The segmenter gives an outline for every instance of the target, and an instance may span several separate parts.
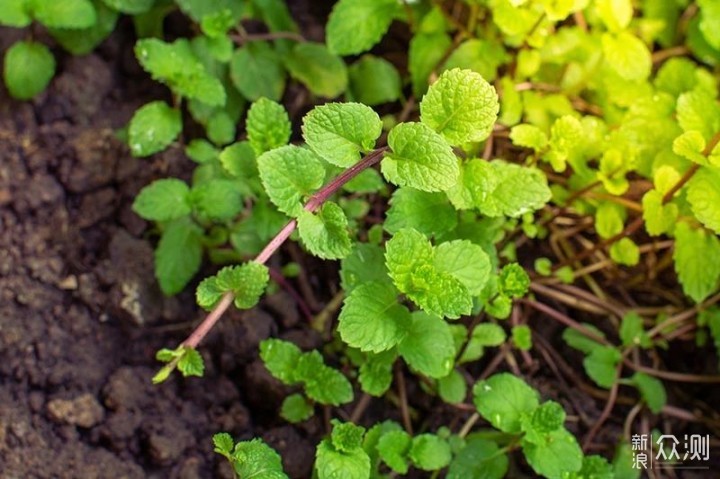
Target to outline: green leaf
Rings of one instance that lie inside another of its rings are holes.
[[[387,274],[383,249],[376,245],[367,243],[356,243],[351,253],[342,260],[340,272],[341,282],[342,289],[349,295],[355,288],[370,282],[376,282],[385,283],[391,286],[391,280]]]
[[[503,293],[514,298],[519,298],[527,294],[530,286],[530,279],[525,270],[518,263],[510,263],[503,267],[499,275],[499,285]]]
[[[50,33],[64,49],[75,55],[84,55],[89,53],[93,50],[114,31],[119,16],[118,12],[108,7],[104,4],[96,0],[94,4],[96,11],[97,20],[92,26],[80,29],[54,28],[50,29]]]
[[[467,240],[456,240],[440,244],[435,250],[434,264],[438,271],[449,273],[463,285],[471,295],[475,296],[480,294],[487,283],[491,272],[490,258],[481,247]]]
[[[685,132],[692,131],[697,131],[701,133],[706,141],[710,141],[712,137],[720,128],[720,108],[715,99],[715,95],[701,89],[696,89],[689,92],[683,93],[678,97],[676,114],[678,123]]]
[[[326,201],[316,213],[312,213],[306,210],[301,210],[298,219],[298,229],[300,237],[306,247],[313,255],[325,259],[341,259],[350,253],[352,245],[348,230],[348,221],[342,208],[337,203]]]
[[[618,234],[623,230],[626,213],[623,207],[614,203],[608,202],[603,202],[597,207],[595,218],[595,227],[599,236],[604,239],[610,238]]]
[[[720,170],[706,167],[699,169],[692,178],[688,184],[687,189],[687,198],[696,217],[701,223],[716,233],[720,235]]]
[[[343,452],[336,449],[327,438],[318,445],[316,453],[316,461],[315,465],[318,479],[366,479],[370,477],[371,470],[370,459],[367,453],[361,448],[356,448],[349,452]]]
[[[250,441],[243,441],[237,443],[233,452],[231,462],[234,467],[235,473],[241,478],[266,479],[288,479],[288,476],[283,472],[282,461],[279,454],[260,439],[254,439]]]
[[[142,67],[156,80],[164,83],[177,94],[187,98],[198,100],[210,106],[224,106],[226,99],[225,90],[220,80],[210,74],[194,54],[189,42],[185,39],[180,39],[172,43],[167,43],[157,39],[140,39],[135,46],[135,53]]]
[[[35,0],[29,0],[30,7],[34,18],[43,25],[49,28],[87,28],[93,26],[96,21],[96,13],[93,4],[88,0],[67,0],[57,1]]]
[[[392,129],[388,137],[388,143],[393,152],[387,154],[381,164],[382,173],[388,181],[399,186],[409,186],[424,191],[430,192],[447,190],[456,184],[459,174],[458,162],[450,146],[445,139],[423,123],[400,123]]]
[[[505,62],[507,58],[504,50],[499,42],[492,41],[481,39],[470,39],[460,44],[450,55],[444,65],[444,69],[450,70],[455,68],[468,69],[480,74],[486,81],[491,82],[496,79],[498,67]]]
[[[636,372],[630,379],[640,392],[641,396],[652,412],[658,415],[667,402],[667,395],[662,381],[656,378],[640,372]]]
[[[462,374],[455,369],[453,369],[450,374],[438,380],[438,392],[443,401],[452,404],[458,404],[463,402],[467,394],[467,385]]]
[[[448,142],[453,145],[460,145],[470,142],[477,142],[485,140],[490,134],[497,117],[499,108],[498,97],[494,88],[479,74],[470,70],[453,69],[443,73],[440,77],[429,89],[420,103],[421,121],[445,137]]]
[[[205,164],[217,159],[219,155],[219,151],[212,144],[205,140],[201,139],[194,139],[185,148],[185,154],[193,161],[199,164]]]
[[[194,21],[199,24],[205,16],[216,14],[225,10],[229,10],[235,18],[238,18],[244,13],[245,5],[235,0],[214,0],[212,3],[205,0],[175,0],[180,9]]]
[[[180,112],[161,101],[154,101],[143,106],[136,111],[130,121],[128,133],[128,139],[131,152],[135,157],[145,157],[164,150],[172,143],[182,130],[182,122]]]
[[[551,193],[545,176],[540,170],[509,163],[499,160],[488,162],[477,159],[473,159],[464,165],[463,172],[462,186],[474,206],[485,215],[493,217],[505,216],[514,217],[519,217],[526,213],[542,208],[551,199]]]
[[[385,59],[371,55],[365,55],[348,68],[349,84],[348,88],[350,97],[354,100],[366,105],[373,106],[398,100],[402,95],[402,85],[400,75],[395,67]]]
[[[474,403],[480,414],[496,428],[504,432],[515,434],[521,432],[521,420],[524,415],[532,413],[539,405],[538,393],[522,380],[508,373],[500,373],[492,376],[488,379],[475,384],[473,391]]]
[[[146,12],[155,4],[155,0],[102,0],[105,4],[113,9],[126,14],[134,15]]]
[[[413,438],[409,454],[415,466],[421,470],[430,471],[438,470],[446,466],[450,463],[452,456],[450,446],[447,441],[434,434],[422,434]]]
[[[513,343],[516,347],[522,351],[529,351],[532,347],[532,332],[528,325],[518,325],[512,327],[512,339]]]
[[[352,55],[361,53],[368,50],[377,43],[387,31],[400,5],[394,0],[340,0],[335,5],[330,15],[326,29],[326,39],[328,47],[332,52],[341,55]]]
[[[359,381],[364,392],[373,396],[380,397],[386,393],[392,382],[392,369],[398,354],[394,349],[377,354],[369,354],[366,360],[361,366],[359,372]]]
[[[298,217],[303,210],[303,199],[322,186],[325,175],[325,169],[320,161],[312,151],[293,145],[288,145],[264,153],[257,159],[260,176],[264,187],[271,201],[277,206],[279,210],[293,217]]]
[[[193,376],[203,377],[204,372],[204,362],[202,357],[196,349],[189,347],[183,347],[183,353],[178,362],[178,369],[184,377]]]
[[[300,394],[296,393],[286,397],[282,404],[280,414],[284,419],[292,423],[299,423],[313,416],[314,410],[313,406]]]
[[[386,243],[386,262],[390,275],[398,289],[429,313],[452,318],[457,318],[461,315],[470,313],[472,306],[472,299],[470,293],[460,280],[450,273],[438,269],[433,262],[434,254],[433,248],[425,236],[415,230],[407,229],[398,232],[391,240]]]
[[[269,281],[268,268],[254,261],[237,266],[229,266],[222,269],[214,276],[207,278],[200,283],[196,292],[196,297],[198,305],[207,310],[211,310],[226,292],[232,292],[234,296],[234,304],[239,309],[249,309],[257,304]]]
[[[616,32],[623,30],[628,27],[633,16],[633,8],[631,0],[600,0],[597,6],[600,17],[610,31]]]
[[[54,57],[48,48],[40,43],[29,41],[17,41],[5,52],[3,73],[5,83],[11,96],[21,100],[28,100],[46,89],[55,72],[56,65]]]
[[[252,101],[265,97],[275,101],[279,101],[285,88],[285,71],[280,57],[268,42],[251,42],[235,50],[230,63],[230,76],[233,83],[243,96]]]
[[[23,28],[29,25],[32,21],[30,4],[29,0],[6,0],[0,3],[0,25],[18,28]]]
[[[720,6],[718,3],[711,0],[698,0],[697,4],[700,8],[701,16],[699,27],[700,30],[708,44],[716,50],[720,50],[720,32],[718,32],[718,22],[720,22]]]
[[[407,333],[398,346],[398,351],[409,366],[420,373],[433,378],[440,378],[446,376],[451,370],[454,364],[455,350],[453,338],[449,325],[442,318],[421,312],[414,312],[411,316],[411,321],[407,329]]]
[[[144,219],[156,221],[167,221],[190,214],[191,210],[189,199],[189,188],[186,183],[181,180],[174,178],[167,178],[155,181],[142,189],[135,199],[132,207],[135,212]]]
[[[466,441],[465,447],[456,454],[448,469],[447,479],[501,479],[505,477],[508,469],[508,460],[507,455],[501,452],[499,446],[494,442],[475,435],[469,435]]]
[[[403,339],[411,321],[411,315],[407,308],[397,303],[397,292],[393,286],[386,283],[374,281],[361,284],[352,291],[345,301],[338,319],[338,331],[344,342],[363,351],[381,352],[390,349],[396,345]]]
[[[295,45],[291,53],[284,58],[285,65],[292,77],[305,85],[313,94],[328,98],[335,98],[346,90],[348,82],[348,75],[346,66],[342,59],[329,51],[324,44],[308,42],[303,42]]]
[[[565,475],[582,469],[583,453],[574,436],[563,427],[548,434],[544,443],[539,444],[523,441],[522,446],[525,457],[535,472],[549,479],[562,479]]]
[[[511,128],[510,137],[514,145],[530,148],[538,152],[544,150],[548,144],[548,139],[547,134],[535,125],[527,124],[520,124]]]
[[[382,461],[390,467],[390,469],[399,474],[407,474],[409,465],[407,457],[410,449],[412,439],[405,431],[399,430],[394,431],[390,431],[381,436],[377,445],[377,450]]]
[[[675,229],[675,247],[673,256],[675,268],[684,292],[696,302],[699,303],[716,291],[720,280],[720,241],[718,237],[702,229],[694,229],[684,222],[678,222]]]
[[[164,230],[155,252],[155,275],[163,292],[167,295],[173,295],[181,292],[199,269],[201,262],[203,249],[201,240],[202,230],[186,216],[174,220],[166,226]]]
[[[303,355],[297,365],[299,378],[304,382],[307,395],[312,399],[322,404],[337,406],[353,401],[353,391],[352,386],[345,376],[338,371],[328,366],[324,365],[321,355],[316,351],[312,351]]]
[[[478,345],[483,347],[488,346],[501,346],[506,340],[507,336],[503,328],[497,324],[493,323],[480,323],[474,327],[469,340],[472,346]]]
[[[612,465],[603,457],[598,455],[592,455],[583,457],[582,468],[578,471],[566,476],[569,479],[622,479],[626,477],[616,473],[613,469]],[[640,474],[641,469],[634,469]]]
[[[673,142],[672,148],[674,153],[701,165],[707,165],[707,159],[703,153],[706,147],[706,143],[705,139],[700,131],[693,130],[689,130],[677,137]]]
[[[619,335],[622,341],[623,346],[640,346],[644,348],[648,348],[652,345],[652,341],[644,330],[642,317],[636,313],[631,312],[623,316],[620,326]]]
[[[614,35],[607,33],[602,35],[602,50],[608,65],[621,77],[626,80],[633,81],[639,81],[647,79],[651,72],[652,62],[650,52],[648,48],[642,40],[630,33],[624,31]]]
[[[301,350],[294,344],[290,342],[272,338],[261,341],[260,346],[260,357],[263,361],[265,366],[271,374],[285,384],[290,385],[298,381],[296,368],[298,367],[298,363],[303,354]]]
[[[197,213],[203,217],[216,221],[224,221],[231,220],[239,214],[244,207],[242,200],[242,192],[236,182],[232,180],[222,179],[212,179],[193,187],[190,196],[190,201],[195,208]]]
[[[636,243],[629,238],[625,237],[612,244],[610,248],[610,255],[612,260],[621,265],[634,266],[638,264],[640,255],[639,248]]]
[[[304,117],[302,129],[304,138],[307,144],[316,154],[330,163],[344,168],[352,166],[360,159],[361,153],[369,151],[375,146],[375,142],[382,132],[382,123],[379,117],[370,107],[357,103],[328,103],[313,109]]]
[[[678,206],[674,203],[663,204],[663,194],[654,189],[647,192],[643,197],[642,203],[643,207],[643,217],[648,233],[655,236],[671,231],[673,228],[679,213]]]
[[[593,349],[584,359],[583,364],[584,368],[589,377],[597,384],[602,387],[607,389],[611,388],[617,379],[616,375],[617,371],[617,367],[621,359],[621,355],[618,350],[610,346],[604,346]]]
[[[242,141],[233,144],[223,149],[218,156],[221,164],[228,173],[235,177],[248,181],[258,175],[256,162],[255,160],[256,156],[252,147],[248,141]]]
[[[589,354],[596,349],[603,347],[602,344],[588,337],[577,330],[572,328],[566,328],[562,335],[563,340],[570,346],[587,354]],[[593,325],[588,323],[580,323],[587,330],[602,338],[606,338],[603,332]]]
[[[452,45],[452,41],[446,33],[442,32],[434,32],[432,33],[419,33],[414,35],[410,42],[408,54],[408,66],[415,96],[419,98],[424,94],[428,87],[428,82],[431,75],[438,65],[444,58],[445,53]]]
[[[385,228],[389,233],[394,234],[405,228],[412,228],[428,236],[440,236],[454,229],[457,224],[457,214],[445,195],[441,193],[430,193],[407,187],[402,187],[395,190],[390,201],[390,207],[386,213]]]
[[[284,107],[277,102],[264,98],[260,98],[252,104],[248,112],[246,123],[246,128],[249,142],[257,156],[268,151],[287,145],[291,135],[291,124],[287,113]]]
[[[351,452],[362,447],[365,428],[361,427],[349,422],[343,423],[336,419],[332,419],[331,423],[333,427],[331,434],[331,441],[334,448],[342,452]]]
[[[230,115],[221,109],[212,115],[205,126],[208,138],[216,145],[221,146],[231,143],[235,139],[236,129],[235,123]]]
[[[530,418],[530,424],[533,430],[540,433],[547,433],[555,431],[563,426],[566,418],[566,414],[562,406],[558,403],[554,401],[546,401],[533,411],[532,415]]]
[[[214,452],[221,454],[229,458],[233,450],[234,446],[234,441],[231,435],[227,433],[218,433],[213,436]]]

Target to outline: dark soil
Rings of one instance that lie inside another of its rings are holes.
[[[14,102],[0,89],[0,479],[67,478],[232,478],[227,462],[212,452],[212,434],[224,430],[241,439],[261,436],[282,455],[287,473],[295,478],[310,478],[315,445],[326,429],[329,412],[319,410],[314,419],[293,427],[279,419],[276,412],[288,390],[271,378],[257,357],[259,341],[272,335],[291,339],[304,348],[321,347],[321,338],[307,327],[291,297],[282,291],[268,298],[256,310],[228,313],[200,347],[208,368],[204,378],[183,379],[176,375],[164,385],[152,386],[150,379],[156,370],[155,351],[178,344],[204,315],[195,305],[192,289],[174,298],[163,298],[153,277],[153,229],[129,209],[138,190],[156,178],[175,176],[187,178],[193,167],[178,145],[151,159],[134,159],[116,135],[142,103],[167,96],[166,90],[146,77],[133,58],[131,28],[120,28],[95,54],[74,58],[59,54],[59,71],[48,91],[31,103]],[[577,381],[566,383],[535,350],[532,364],[520,364],[544,397],[560,400],[574,417],[569,427],[581,437],[600,415],[606,400],[592,397],[581,383],[580,355],[563,348],[551,362]],[[444,405],[424,394],[417,381],[407,378],[407,394],[415,418],[431,430],[446,424],[456,431],[471,412]],[[717,397],[717,389],[670,387],[671,402],[714,418],[712,409],[691,396],[705,398],[709,404]],[[608,454],[621,435],[623,421],[635,400],[622,391],[620,403],[596,440]],[[694,371],[714,368],[716,357],[702,357],[693,348],[664,359],[676,369]],[[373,400],[363,416],[363,423],[400,416],[395,394],[389,400]],[[677,434],[708,431],[690,422],[669,421],[647,425]],[[321,302],[329,300],[327,265],[310,277]],[[533,325],[545,338],[546,350],[558,345],[561,329],[550,321],[548,326]],[[4,50],[20,33],[0,28],[0,51]],[[287,105],[294,117],[308,106],[288,99]],[[470,371],[476,378],[491,361],[491,355]],[[337,414],[349,416],[354,404]],[[514,478],[528,472],[513,469]],[[323,36],[310,28],[309,37]]]

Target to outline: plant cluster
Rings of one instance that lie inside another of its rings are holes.
[[[404,364],[428,394],[472,413],[458,432],[445,427],[413,435],[406,400],[401,398],[403,425],[388,420],[367,428],[333,419],[332,433],[318,445],[315,470],[319,479],[380,477],[406,474],[411,467],[452,478],[505,476],[517,450],[531,469],[547,478],[634,477],[627,443],[620,441],[613,461],[583,453],[612,410],[621,385],[636,389],[639,399],[629,422],[645,407],[650,414],[668,413],[665,381],[718,382],[717,376],[690,375],[645,365],[688,333],[699,347],[720,342],[720,158],[720,110],[716,70],[720,62],[720,12],[715,1],[611,0],[475,0],[451,1],[339,0],[328,18],[325,44],[306,40],[282,0],[223,1],[104,0],[93,8],[132,14],[140,37],[134,51],[142,68],[170,89],[171,101],[154,101],[138,109],[125,131],[132,155],[145,157],[180,144],[197,165],[189,183],[176,178],[158,179],[139,192],[132,209],[155,224],[158,237],[154,269],[162,290],[169,295],[182,291],[199,271],[204,255],[224,267],[196,287],[197,303],[210,314],[176,349],[162,349],[156,357],[166,363],[154,379],[161,383],[177,368],[185,377],[204,374],[198,345],[228,307],[253,308],[268,289],[300,273],[297,264],[268,268],[268,260],[287,240],[298,242],[308,255],[339,262],[340,292],[312,322],[316,328],[332,332],[335,341],[325,350],[302,351],[292,343],[268,338],[258,351],[270,374],[297,391],[284,400],[279,414],[290,423],[307,420],[319,405],[336,407],[354,402],[357,389],[366,397],[385,397],[402,378]],[[605,408],[581,444],[565,427],[566,412],[558,402],[545,400],[521,378],[514,356],[549,347],[523,311],[536,311],[567,326],[561,339],[581,353],[586,376],[608,392]],[[228,458],[239,477],[285,478],[279,455],[260,440],[236,442],[226,433],[215,436],[216,451]],[[17,27],[38,20],[71,52],[69,37],[94,24],[62,24],[44,12],[44,2],[14,0],[0,7],[0,21]],[[24,80],[36,63],[20,68],[16,48],[43,52],[37,65],[54,63],[46,47],[22,41],[5,56],[5,78],[12,95],[26,99],[45,87],[53,69],[32,73],[43,85]],[[411,32],[406,67],[399,69],[376,48],[394,23]],[[282,100],[289,81],[302,85],[314,107],[303,118],[297,135]],[[192,21],[195,37],[162,41],[162,18],[176,5]],[[515,374],[478,374],[476,364],[491,347]],[[612,300],[619,290],[624,297],[652,295],[671,298],[671,308]],[[579,322],[543,301],[541,297],[607,320]],[[183,127],[189,120],[203,126],[206,138],[184,139]],[[518,252],[528,241],[549,246],[528,260]],[[664,293],[655,283],[676,284],[686,296]],[[91,5],[87,0],[62,0],[57,5]],[[481,418],[493,428],[472,429]]]

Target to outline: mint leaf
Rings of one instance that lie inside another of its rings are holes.
[[[325,169],[320,161],[314,153],[307,149],[292,145],[287,145],[262,154],[257,160],[261,180],[270,200],[277,206],[279,210],[293,217],[299,216],[303,209],[303,199],[322,186],[325,175]]]
[[[476,159],[470,161],[464,166],[463,179],[463,187],[472,200],[472,204],[484,215],[495,217],[503,216],[518,217],[526,213],[542,208],[551,199],[551,193],[545,175],[537,169],[517,165],[498,160],[487,162]]]
[[[258,175],[256,160],[256,156],[252,147],[248,141],[242,141],[233,144],[225,148],[219,153],[218,157],[224,169],[232,176],[243,180],[249,182]]]
[[[589,354],[596,349],[603,347],[602,344],[586,336],[573,328],[566,328],[562,335],[563,340],[570,346],[587,354]],[[582,326],[599,337],[605,338],[605,334],[603,332],[593,325],[588,323],[581,323]]]
[[[414,312],[411,316],[411,321],[407,329],[407,333],[398,346],[398,351],[410,367],[427,376],[434,378],[440,378],[446,376],[454,365],[455,350],[453,338],[449,325],[442,318],[421,312]]]
[[[186,217],[181,217],[168,224],[164,230],[155,252],[155,274],[162,290],[167,295],[173,295],[179,293],[199,270],[201,262],[203,249],[201,241],[202,231],[196,224]]]
[[[604,457],[597,455],[591,455],[583,457],[582,467],[579,471],[572,473],[568,476],[568,479],[612,479],[616,478],[621,479],[631,479],[617,471],[613,471],[613,467]],[[634,469],[639,474],[641,469]]]
[[[182,354],[178,362],[178,369],[184,377],[193,376],[203,377],[204,371],[204,362],[202,357],[196,349],[188,347],[182,347]]]
[[[273,449],[259,439],[252,439],[254,440],[238,442],[235,446],[231,459],[235,472],[241,478],[266,479],[288,479],[288,477],[283,471],[281,456]]]
[[[450,70],[455,68],[468,69],[478,73],[487,81],[491,82],[495,80],[497,76],[497,70],[499,66],[507,61],[507,55],[500,42],[491,40],[477,39],[464,40],[450,55],[444,65],[444,69]]]
[[[696,217],[701,223],[716,233],[720,235],[720,170],[704,167],[697,171],[688,184],[687,189],[687,198]]]
[[[248,112],[246,123],[246,128],[248,136],[248,140],[256,155],[261,155],[263,153],[282,146],[287,145],[291,135],[291,125],[285,108],[277,102],[265,98],[261,98],[254,102]]]
[[[530,425],[535,432],[544,433],[555,431],[561,427],[565,423],[566,414],[562,406],[558,403],[554,401],[546,401],[537,408],[534,411],[530,419]]]
[[[679,213],[678,206],[672,202],[663,205],[663,194],[656,190],[649,190],[643,197],[642,203],[643,207],[643,217],[646,228],[649,234],[656,236],[669,231],[673,228]]]
[[[631,33],[624,31],[614,35],[609,33],[603,34],[602,39],[602,50],[608,65],[621,77],[626,80],[633,81],[638,81],[647,79],[651,72],[652,62],[650,52],[648,48],[643,41]]]
[[[381,436],[377,445],[377,450],[381,459],[395,472],[401,474],[407,474],[409,465],[407,457],[410,449],[412,438],[404,431],[399,430],[395,431],[390,431]]]
[[[234,447],[234,441],[231,435],[227,433],[218,433],[213,436],[214,452],[221,454],[224,456],[229,458],[232,451]]]
[[[701,133],[705,140],[709,141],[712,137],[720,128],[720,107],[715,100],[715,95],[707,92],[701,89],[697,89],[682,94],[678,97],[676,113],[678,123],[685,132],[692,131],[697,131]]]
[[[408,66],[415,96],[420,98],[427,89],[430,76],[437,66],[444,58],[445,53],[452,45],[452,39],[443,31],[440,32],[418,33],[414,35],[410,42],[408,54]]]
[[[521,432],[521,420],[524,415],[532,413],[539,405],[538,393],[524,381],[508,373],[500,373],[492,376],[488,379],[475,384],[473,391],[474,403],[480,414],[496,428],[504,432],[515,434]]]
[[[630,379],[640,392],[641,396],[650,410],[655,414],[659,414],[667,402],[667,395],[663,383],[658,379],[641,372],[636,372]]]
[[[447,479],[465,479],[469,478],[480,479],[501,479],[505,477],[508,469],[508,460],[507,455],[501,452],[499,446],[494,442],[475,435],[470,434],[467,438],[465,447],[456,454],[448,469]]]
[[[274,101],[279,101],[285,88],[285,73],[280,56],[267,42],[251,42],[235,50],[230,62],[230,76],[233,83],[243,96],[252,101],[265,97]]]
[[[321,355],[316,351],[311,351],[302,355],[299,361],[296,365],[298,379],[304,383],[306,394],[312,399],[322,404],[338,406],[352,401],[353,397],[353,391],[352,386],[345,376],[338,371],[325,365]]]
[[[299,361],[303,353],[296,345],[290,342],[271,338],[261,341],[260,346],[260,357],[263,361],[265,366],[271,374],[285,384],[291,385],[297,381],[297,373],[296,369]]]
[[[716,291],[720,277],[720,240],[714,235],[702,229],[694,229],[684,222],[678,222],[675,229],[675,248],[673,256],[675,268],[684,292],[696,302],[699,303]]]
[[[529,351],[532,347],[532,332],[528,325],[518,325],[513,327],[511,335],[514,346],[522,351]]]
[[[390,349],[399,343],[403,338],[411,320],[411,315],[407,308],[397,303],[397,291],[390,284],[374,281],[362,284],[355,288],[346,299],[338,319],[338,331],[344,342],[363,351],[381,352]]]
[[[447,466],[450,462],[452,456],[450,447],[447,441],[434,434],[422,434],[413,438],[410,450],[409,455],[416,467],[422,470],[429,471],[437,470]]]
[[[692,130],[688,130],[673,140],[673,152],[689,160],[702,165],[707,165],[707,160],[703,154],[706,147],[706,143],[705,139],[700,131]]]
[[[452,404],[458,404],[464,402],[467,392],[467,385],[462,374],[455,369],[453,369],[448,375],[438,380],[438,393],[444,402]]]
[[[185,154],[193,161],[199,164],[206,164],[218,158],[219,152],[212,144],[205,140],[201,139],[194,139],[185,147]]]
[[[207,278],[200,283],[196,292],[196,298],[199,305],[207,310],[211,310],[226,292],[232,292],[234,296],[234,304],[239,309],[249,309],[256,305],[265,289],[269,280],[268,268],[254,261],[237,266],[229,266],[222,269],[214,276]]]
[[[135,199],[132,206],[133,211],[143,218],[148,220],[159,221],[167,221],[190,214],[191,208],[189,201],[189,188],[185,182],[175,178],[162,179],[157,180],[142,189]]]
[[[370,55],[365,55],[348,68],[349,83],[348,94],[350,98],[363,104],[373,106],[397,100],[402,96],[402,84],[400,75],[393,64],[384,59]]]
[[[392,129],[388,137],[388,143],[393,152],[387,154],[381,165],[382,173],[388,181],[399,186],[409,186],[424,191],[430,192],[447,190],[456,184],[459,174],[459,169],[457,159],[445,139],[423,123],[401,123]]]
[[[10,94],[16,99],[27,100],[42,92],[47,87],[55,72],[56,65],[54,57],[48,48],[40,43],[29,41],[18,41],[11,46],[5,54],[3,72],[4,80]]]
[[[470,70],[452,69],[443,73],[437,81],[429,89],[420,103],[421,121],[445,137],[448,142],[453,145],[461,145],[465,143],[483,141],[490,135],[499,109],[498,97],[494,88],[479,74]]]
[[[405,229],[398,232],[391,240],[386,243],[386,262],[390,275],[398,289],[429,313],[456,319],[461,315],[470,313],[472,306],[472,297],[461,281],[452,274],[437,268],[433,262],[435,254],[431,245],[424,235],[412,229]]]
[[[370,282],[374,281],[390,285],[391,281],[387,273],[383,249],[376,245],[367,243],[356,243],[351,253],[342,260],[340,273],[341,281],[341,285],[346,294],[350,294],[357,287]]]
[[[412,228],[428,236],[439,236],[452,230],[457,224],[457,214],[445,195],[441,193],[430,193],[407,187],[402,187],[395,190],[390,200],[390,207],[386,213],[385,228],[389,233],[394,234],[405,228]]]
[[[130,122],[128,132],[128,139],[131,152],[135,157],[145,157],[163,150],[171,144],[182,130],[182,124],[180,112],[161,101],[154,101],[143,106],[135,112]]]
[[[299,423],[313,416],[314,410],[313,406],[300,394],[292,394],[285,398],[282,404],[280,414],[284,419],[292,423]]]
[[[88,0],[63,0],[61,1],[32,1],[32,14],[37,21],[49,28],[88,28],[95,24],[96,20],[96,15],[94,5]]]
[[[370,107],[357,103],[329,103],[312,109],[304,118],[302,129],[304,138],[307,144],[316,154],[330,163],[342,167],[350,167],[360,159],[361,153],[371,150],[382,131],[382,123],[379,117]]]
[[[120,12],[132,15],[134,15],[146,12],[152,7],[156,0],[102,0],[106,5]]]
[[[522,442],[523,453],[528,462],[535,472],[549,479],[560,479],[570,473],[581,470],[583,458],[583,453],[574,436],[563,427],[546,435],[544,443],[539,444],[525,441]]]
[[[616,377],[617,366],[621,359],[621,353],[616,349],[609,346],[604,346],[593,349],[584,359],[583,364],[584,368],[589,377],[597,384],[602,387],[607,389],[611,388],[617,378]]]
[[[514,145],[520,146],[533,149],[535,152],[539,152],[545,149],[548,143],[548,138],[545,132],[536,126],[529,124],[518,124],[520,125],[513,126],[510,133],[510,138]]]
[[[86,55],[92,51],[114,31],[119,15],[117,11],[108,7],[105,4],[96,2],[94,4],[97,20],[92,26],[85,28],[53,28],[49,29],[52,36],[64,49],[75,55]]]
[[[480,294],[487,283],[491,273],[491,267],[490,258],[481,247],[467,240],[456,240],[443,243],[435,248],[434,264],[438,271],[449,273],[463,285],[471,295],[476,296]]]
[[[199,216],[208,219],[218,221],[224,221],[231,220],[235,217],[243,210],[244,206],[242,201],[243,196],[239,186],[235,181],[224,179],[211,179],[211,180],[195,185],[190,194],[190,200],[196,211]]]
[[[511,263],[504,266],[500,272],[499,277],[499,286],[503,293],[514,298],[519,298],[527,294],[530,286],[530,279],[525,270],[518,263]]]
[[[398,354],[394,349],[376,354],[368,354],[366,360],[361,366],[359,372],[359,381],[363,391],[373,396],[380,397],[386,393],[390,386],[392,381],[392,369]]]
[[[333,98],[338,96],[347,89],[348,77],[346,65],[341,58],[330,52],[324,44],[308,42],[303,42],[295,45],[291,53],[284,58],[284,63],[291,76],[305,85],[313,94],[328,98]]]
[[[367,453],[359,447],[348,452],[338,451],[327,438],[318,445],[316,452],[316,461],[315,465],[318,479],[367,479],[370,475],[371,470],[370,459]]]
[[[348,230],[348,221],[342,208],[334,202],[329,201],[324,203],[317,213],[312,213],[306,210],[301,210],[298,219],[298,230],[300,237],[307,248],[312,254],[324,259],[341,259],[350,253],[352,245]]]
[[[226,96],[222,83],[208,72],[205,67],[194,54],[189,42],[183,38],[172,43],[167,43],[157,39],[140,39],[135,46],[135,53],[142,67],[156,80],[166,84],[172,90],[176,93],[187,98],[195,99],[212,106],[221,106],[225,104]]]
[[[326,39],[328,47],[332,52],[341,55],[354,55],[368,50],[377,43],[387,31],[393,19],[394,15],[399,9],[399,4],[394,0],[341,0],[335,4],[330,16],[326,29]]]
[[[31,12],[28,6],[28,0],[6,0],[0,4],[0,25],[18,28],[23,28],[29,25],[32,21]]]
[[[652,346],[652,341],[644,330],[643,319],[636,313],[632,312],[623,316],[620,326],[619,335],[622,341],[623,346],[640,346],[644,348],[648,348]]]

